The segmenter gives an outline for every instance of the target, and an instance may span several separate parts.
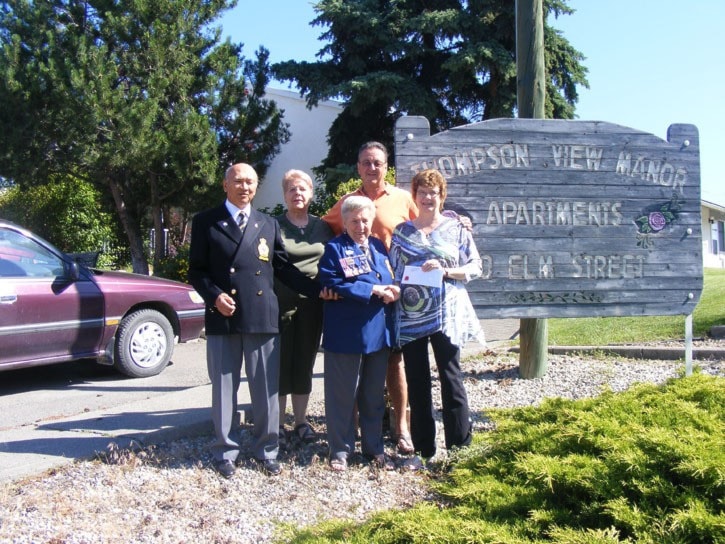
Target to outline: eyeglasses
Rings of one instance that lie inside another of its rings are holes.
[[[428,197],[432,198],[436,198],[440,196],[440,192],[438,191],[425,191],[419,190],[416,194],[422,198],[426,198]]]
[[[388,163],[381,161],[363,161],[359,163],[365,168],[368,169],[373,168],[380,169]]]

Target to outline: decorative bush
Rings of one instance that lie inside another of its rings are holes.
[[[189,266],[189,245],[185,244],[180,246],[173,246],[169,248],[169,254],[158,262],[153,271],[153,275],[182,282],[187,283],[187,278]]]
[[[497,429],[491,432],[478,434],[472,447],[459,451],[450,473],[435,482],[431,499],[406,511],[383,512],[360,526],[350,522],[329,523],[299,531],[300,537],[293,542],[320,542],[373,543],[422,542],[520,544],[566,543],[571,544],[645,544],[725,543],[725,378],[696,373],[689,377],[669,380],[664,386],[640,384],[623,393],[606,392],[597,398],[574,401],[550,398],[537,407],[489,411]]]
[[[52,243],[65,253],[100,252],[97,265],[102,268],[123,264],[131,258],[124,253],[118,235],[119,229],[113,216],[103,211],[99,203],[101,195],[90,183],[71,177],[67,177],[47,184],[30,187],[13,187],[0,194],[0,216],[16,223],[32,231]]]

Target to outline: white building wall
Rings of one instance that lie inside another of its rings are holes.
[[[274,158],[266,175],[261,181],[254,202],[256,208],[271,208],[284,203],[281,185],[282,177],[286,171],[293,168],[305,171],[314,179],[312,168],[318,166],[328,153],[327,134],[332,123],[342,110],[338,103],[330,101],[322,102],[311,110],[307,109],[305,100],[301,98],[298,92],[267,88],[266,98],[273,100],[284,113],[284,121],[290,125],[289,129],[291,134],[290,141],[282,146],[279,154]]]
[[[702,201],[701,206],[702,228],[703,260],[703,266],[706,268],[725,268],[725,250],[722,233],[725,229],[725,207],[710,202]]]

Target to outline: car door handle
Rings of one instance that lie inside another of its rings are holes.
[[[0,295],[0,304],[14,304],[17,300],[17,295],[11,294],[2,294],[4,295]]]

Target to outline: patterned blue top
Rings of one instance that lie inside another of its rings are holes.
[[[477,340],[480,344],[485,344],[481,327],[465,287],[466,283],[482,275],[482,262],[470,232],[464,228],[456,218],[443,217],[442,223],[428,235],[416,228],[410,220],[397,226],[392,237],[390,258],[395,280],[401,287],[401,295],[397,305],[399,320],[399,346],[442,330],[455,346],[463,346],[467,340]],[[419,266],[429,259],[439,259],[445,268],[462,268],[465,273],[465,280],[445,279],[440,287],[410,284],[405,282],[403,273],[406,266]]]

